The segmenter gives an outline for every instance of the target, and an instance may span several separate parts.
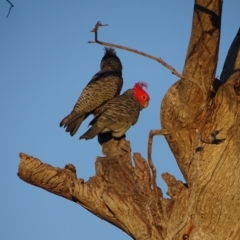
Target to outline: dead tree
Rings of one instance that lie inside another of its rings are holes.
[[[237,105],[240,101],[240,29],[229,50],[222,72],[220,80],[215,79],[215,74],[218,58],[220,34],[222,0],[195,0],[194,10],[191,36],[182,76],[167,92],[162,102],[161,109],[161,120],[162,130],[155,130],[150,132],[149,153],[149,163],[138,153],[133,154],[134,167],[131,162],[131,150],[129,142],[125,140],[111,140],[101,145],[105,157],[98,157],[95,164],[96,174],[85,183],[83,179],[77,178],[75,166],[69,164],[63,169],[53,167],[21,152],[18,176],[26,182],[78,203],[89,211],[121,229],[134,239],[141,240],[150,239],[155,240],[206,239],[210,240],[231,239],[240,239],[240,128],[240,112]],[[168,144],[187,183],[182,183],[169,174],[162,175],[168,186],[169,199],[164,198],[160,189],[156,184],[156,171],[151,159],[151,142],[154,134],[164,134]]]

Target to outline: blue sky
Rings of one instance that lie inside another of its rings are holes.
[[[96,139],[88,141],[77,139],[87,128],[90,117],[73,138],[58,126],[62,118],[70,112],[81,91],[99,68],[100,61],[103,55],[103,46],[95,44],[88,44],[88,40],[93,40],[93,35],[90,31],[98,20],[110,25],[99,31],[99,39],[128,46],[161,57],[181,73],[183,67],[191,29],[193,1],[170,0],[166,1],[112,1],[108,0],[98,1],[81,0],[63,1],[42,1],[12,0],[14,7],[9,17],[5,19],[10,5],[4,0],[0,0],[0,67],[0,107],[1,113],[0,146],[0,179],[1,187],[0,210],[0,239],[14,240],[19,239],[30,240],[55,239],[62,240],[69,239],[73,240],[86,239],[124,240],[131,239],[124,232],[98,218],[76,204],[21,181],[17,176],[19,160],[18,152],[25,152],[57,167],[61,167],[70,162],[76,166],[78,176],[86,180],[95,174],[94,164],[96,157],[103,155]],[[160,128],[159,117],[160,103],[168,88],[179,79],[158,63],[138,55],[121,50],[115,49],[122,62],[124,83],[122,91],[132,87],[134,83],[141,80],[148,83],[151,99],[149,107],[141,112],[138,123],[127,132],[127,139],[131,141],[132,152],[140,152],[145,158],[147,154],[147,142],[149,130]],[[216,77],[219,76],[229,47],[239,27],[240,19],[240,1],[225,1],[223,8],[223,14],[219,61]],[[155,137],[153,147],[153,159],[158,171],[158,184],[166,193],[167,189],[159,174],[169,172],[182,181],[182,176],[164,137]]]

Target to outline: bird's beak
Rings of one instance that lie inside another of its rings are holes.
[[[144,103],[144,108],[147,108],[149,104],[148,100],[147,102]]]

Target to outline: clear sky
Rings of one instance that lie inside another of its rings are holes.
[[[88,141],[77,139],[85,131],[91,118],[87,119],[73,138],[58,126],[62,118],[70,112],[81,91],[99,68],[100,61],[103,55],[103,46],[95,44],[88,44],[88,40],[93,40],[93,35],[90,31],[98,20],[110,24],[99,31],[99,39],[128,46],[161,57],[181,73],[183,67],[191,29],[193,1],[165,0],[137,1],[110,0],[94,1],[87,0],[57,1],[50,0],[46,1],[12,0],[14,6],[9,17],[5,19],[10,5],[4,0],[0,0],[0,115],[0,182],[1,186],[0,209],[0,240],[14,240],[18,239],[31,240],[53,239],[64,240],[69,239],[73,240],[86,239],[124,240],[131,239],[124,232],[96,217],[78,205],[72,202],[21,181],[17,176],[19,160],[18,152],[24,152],[61,169],[66,163],[72,163],[76,166],[78,176],[86,180],[95,174],[95,157],[103,155],[96,139]],[[141,80],[148,83],[151,99],[149,107],[141,112],[138,123],[127,132],[127,139],[131,141],[132,152],[139,152],[146,158],[148,134],[151,129],[160,129],[159,115],[160,103],[168,88],[178,79],[157,62],[132,53],[116,49],[123,65],[124,91],[133,86],[135,82]],[[229,0],[224,2],[219,63],[216,76],[219,76],[229,47],[239,27],[240,19],[240,1]],[[158,184],[166,194],[167,188],[160,175],[164,172],[168,172],[183,180],[182,176],[164,137],[155,137],[153,148],[153,160],[158,170]]]

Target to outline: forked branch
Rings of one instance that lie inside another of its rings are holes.
[[[149,167],[145,159],[138,153],[133,154],[135,165],[134,167],[131,162],[131,152],[129,143],[125,140],[121,140],[122,144],[117,145],[118,141],[113,139],[103,144],[105,148],[111,148],[117,155],[108,154],[108,156],[98,157],[96,161],[96,175],[85,182],[81,179],[77,178],[75,167],[71,164],[66,165],[64,169],[54,167],[43,163],[37,159],[22,153],[20,155],[21,161],[19,167],[18,176],[24,181],[30,184],[34,185],[79,204],[92,213],[101,218],[111,223],[124,231],[130,236],[135,239],[141,239],[142,234],[148,239],[164,239],[162,236],[162,229],[158,228],[158,225],[166,228],[162,213],[167,211],[160,203],[161,191],[157,188],[156,183],[152,178]],[[122,148],[124,142],[128,146],[128,150]],[[153,190],[151,183],[155,184]],[[153,225],[151,229],[146,226]],[[155,213],[160,211],[160,215]],[[158,189],[158,195],[155,194]],[[142,231],[140,234],[139,227]]]

